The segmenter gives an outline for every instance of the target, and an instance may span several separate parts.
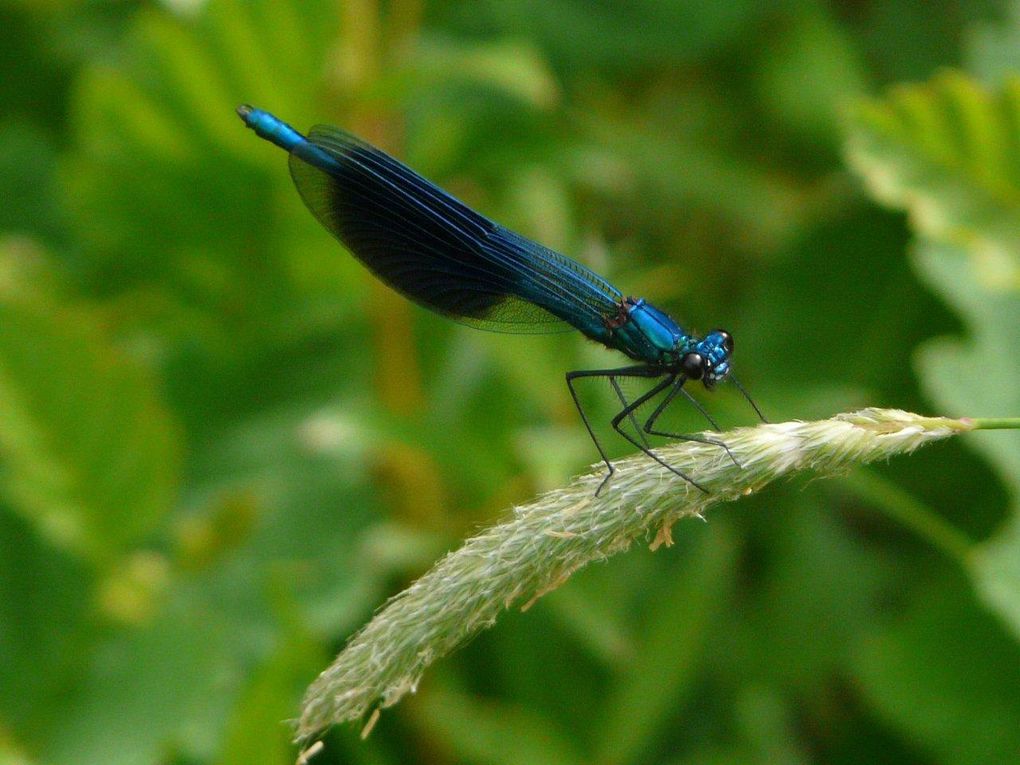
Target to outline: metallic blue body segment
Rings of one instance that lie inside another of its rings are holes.
[[[718,329],[701,338],[688,333],[666,314],[641,299],[629,298],[587,267],[491,221],[384,152],[337,128],[318,125],[305,136],[268,112],[242,104],[236,113],[258,136],[289,152],[291,176],[306,206],[323,226],[382,281],[418,304],[457,321],[485,329],[509,332],[554,332],[569,324],[591,339],[625,354],[639,364],[617,369],[568,372],[567,383],[582,420],[612,475],[613,468],[588,420],[574,386],[577,380],[587,377],[608,378],[624,408],[611,421],[617,432],[660,464],[697,486],[690,478],[658,457],[650,448],[645,435],[669,436],[705,441],[704,437],[666,433],[656,428],[659,415],[680,392],[688,380],[700,380],[708,389],[729,375],[733,342],[728,333]],[[650,391],[628,403],[617,379],[631,377],[658,380]],[[634,412],[661,397],[649,418],[639,426]],[[621,424],[633,427],[635,436]]]
[[[663,312],[641,299],[627,299],[624,304],[627,319],[614,328],[610,337],[606,344],[623,352],[632,358],[654,365],[668,365],[688,351],[691,345],[691,338],[676,322]]]
[[[306,141],[305,137],[299,132],[270,113],[245,105],[237,107],[237,114],[258,136],[269,141],[283,149],[289,152],[297,145]]]

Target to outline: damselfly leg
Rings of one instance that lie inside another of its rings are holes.
[[[624,394],[617,381],[618,377],[652,378],[661,376],[661,372],[646,366],[638,365],[614,369],[592,370],[577,370],[566,373],[566,382],[576,408],[588,433],[607,469],[607,474],[595,492],[597,497],[615,472],[615,468],[609,459],[594,430],[581,402],[574,384],[576,380],[585,378],[604,377],[609,379],[622,403],[625,413],[628,407]],[[651,454],[649,448],[626,436],[632,442],[644,453]],[[641,433],[633,417],[633,409],[629,413],[637,431]]]
[[[703,443],[719,447],[725,450],[727,454],[736,467],[742,468],[730,449],[724,442],[696,434],[684,434],[655,429],[655,424],[659,417],[678,394],[682,393],[695,408],[700,413],[708,420],[714,430],[719,431],[717,423],[698,401],[683,387],[687,379],[679,375],[674,382],[671,389],[644,423],[643,429],[646,434],[681,440]]]
[[[582,378],[603,377],[608,379],[623,407],[611,420],[612,428],[643,453],[700,490],[708,493],[707,489],[680,470],[666,462],[651,449],[646,435],[655,435],[710,444],[723,448],[739,468],[738,462],[724,443],[698,435],[678,434],[655,430],[655,424],[658,418],[678,394],[683,393],[717,431],[718,426],[705,409],[682,388],[687,378],[654,367],[642,366],[633,366],[614,369],[592,370],[580,370],[567,373],[566,379],[572,398],[591,439],[607,468],[607,473],[596,492],[597,497],[615,472],[615,468],[597,437],[576,390],[575,381]],[[652,379],[665,377],[645,393],[629,402],[618,382],[620,378],[635,378]],[[669,391],[643,425],[639,426],[634,412],[668,389]],[[621,426],[625,418],[631,422],[635,436]]]
[[[611,421],[612,427],[622,436],[638,448],[645,454],[669,470],[706,494],[710,493],[707,489],[680,470],[666,462],[649,448],[639,441],[619,426],[623,419],[630,416],[640,407],[652,399],[674,383],[675,376],[671,375],[637,398],[617,414]]]
[[[757,415],[762,422],[767,424],[769,421],[764,415],[761,410],[740,382],[730,374],[729,379],[735,386],[754,410]]]

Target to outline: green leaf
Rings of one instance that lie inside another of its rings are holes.
[[[0,196],[5,202],[0,208],[0,231],[13,231],[19,234],[34,234],[57,238],[64,222],[62,213],[56,205],[56,164],[55,151],[47,134],[27,123],[0,124],[0,145],[4,145],[4,151],[0,157]]]
[[[1020,281],[1012,289],[1000,282],[983,278],[981,260],[965,249],[927,241],[916,249],[915,264],[930,286],[944,296],[964,321],[968,334],[966,339],[938,338],[922,347],[918,359],[927,386],[934,397],[952,410],[974,416],[1002,416],[1020,411],[1020,356],[1010,351],[1020,348]],[[974,443],[1016,491],[1020,493],[1020,434],[1011,432],[977,434]],[[1020,267],[1020,250],[1015,255]]]
[[[247,765],[258,762],[285,763],[293,756],[292,732],[290,726],[283,722],[292,716],[295,703],[301,692],[301,686],[322,662],[323,656],[306,637],[290,636],[292,640],[282,641],[276,653],[250,674],[247,685],[242,694],[227,725],[221,754],[216,765]]]
[[[899,572],[890,568],[874,550],[862,546],[838,515],[818,511],[823,505],[817,491],[809,487],[798,496],[785,498],[779,521],[752,545],[768,551],[755,582],[755,597],[744,606],[737,624],[728,628],[716,650],[725,657],[733,675],[741,683],[767,688],[787,688],[801,698],[823,694],[833,675],[841,673],[848,648],[874,618],[874,601],[882,596],[883,589],[899,582]]]
[[[968,43],[964,52],[968,63],[967,68],[987,84],[998,86],[1016,76],[1020,68],[1020,5],[1013,2],[1006,4],[1007,20],[997,20],[993,23],[979,23],[974,25],[970,31]]]
[[[848,33],[822,12],[814,12],[787,25],[770,41],[759,75],[763,101],[776,117],[806,139],[829,146],[836,146],[838,109],[847,98],[860,96],[864,93],[866,78],[860,55]]]
[[[946,72],[927,85],[895,87],[886,99],[863,102],[851,110],[847,151],[848,162],[861,175],[873,196],[888,206],[906,210],[916,233],[925,239],[958,245],[967,252],[976,275],[990,288],[1016,290],[1020,279],[1020,79],[1011,79],[1000,91],[992,92],[959,73]]]
[[[918,272],[964,321],[967,338],[938,338],[922,346],[916,358],[923,385],[942,410],[973,416],[1006,416],[1020,413],[1020,361],[1015,351],[1020,345],[1020,78],[1007,78],[995,92],[958,73],[945,73],[926,85],[897,88],[887,99],[860,104],[851,117],[848,157],[876,198],[890,206],[906,210],[919,239],[913,259]],[[1013,432],[975,434],[970,443],[982,451],[1013,491],[1012,515],[1000,533],[974,550],[969,567],[979,592],[1010,624],[1020,637],[1020,435]]]
[[[191,20],[152,10],[140,12],[124,43],[125,53],[116,64],[90,65],[80,78],[72,108],[75,149],[63,163],[63,190],[80,243],[83,285],[102,295],[133,301],[134,309],[118,317],[126,324],[152,326],[151,315],[157,313],[169,352],[181,352],[167,339],[165,325],[183,327],[178,345],[200,349],[220,362],[311,322],[322,322],[315,301],[295,297],[298,287],[310,285],[333,296],[350,281],[338,277],[357,268],[349,259],[337,257],[328,237],[321,236],[290,186],[285,157],[246,132],[233,110],[240,103],[262,104],[297,125],[306,126],[322,110],[311,106],[320,83],[315,76],[333,38],[335,19],[331,3],[211,2],[206,12]],[[295,318],[296,305],[308,312]]]
[[[70,686],[82,671],[83,646],[87,645],[95,630],[92,590],[95,585],[94,576],[80,559],[58,553],[32,530],[25,519],[4,510],[0,517],[0,602],[0,714],[5,726],[22,745],[35,736],[47,736],[60,721]]]
[[[97,562],[107,561],[147,535],[171,508],[178,484],[179,453],[178,434],[147,373],[115,350],[90,315],[72,305],[0,299],[0,451],[0,491],[4,500],[50,541]]]
[[[1015,633],[1020,631],[1020,558],[1020,511],[1015,508],[1012,518],[994,537],[983,543],[974,555],[972,566],[982,597],[1009,621]]]
[[[568,67],[581,69],[597,66],[624,70],[679,60],[684,61],[709,53],[733,41],[747,27],[760,19],[763,5],[746,0],[706,4],[697,0],[641,0],[624,4],[583,2],[579,0],[522,0],[512,3],[487,0],[463,6],[465,14],[470,14],[471,23],[484,22],[516,35],[538,40],[542,46]]]
[[[526,43],[505,41],[466,45],[443,38],[422,41],[414,50],[408,62],[416,87],[433,88],[455,85],[474,84],[490,91],[501,92],[536,108],[544,109],[553,107],[559,99],[559,86],[537,47]]]
[[[206,757],[215,746],[227,716],[227,706],[237,697],[244,668],[237,641],[236,626],[224,620],[215,609],[194,608],[187,596],[176,599],[159,617],[139,630],[122,631],[89,655],[88,674],[68,704],[67,717],[41,741],[45,761],[57,765],[74,765],[85,762],[106,763],[113,765],[147,765],[167,757],[167,752],[179,751],[193,758]]]
[[[432,691],[423,696],[419,705],[430,736],[436,736],[456,753],[459,761],[483,763],[490,765],[517,765],[521,763],[533,763],[537,765],[569,765],[586,761],[574,748],[570,739],[544,716],[518,706],[495,703],[482,703],[476,698],[450,691]]]
[[[735,544],[724,524],[714,524],[686,558],[681,571],[671,579],[672,587],[664,590],[646,618],[640,643],[633,651],[634,661],[624,667],[605,705],[606,716],[600,728],[599,762],[641,762],[655,733],[691,691],[692,684],[698,673],[698,659],[703,653],[708,626],[726,601],[726,593],[733,584],[735,573]]]
[[[1020,684],[1020,650],[998,623],[972,600],[956,580],[941,580],[928,588],[899,622],[881,630],[863,644],[857,655],[858,682],[879,713],[906,732],[938,761],[965,765],[994,762],[1012,762],[1020,748],[1020,698],[1016,691]]]

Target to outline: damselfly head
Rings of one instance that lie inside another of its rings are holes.
[[[730,371],[729,359],[734,349],[734,344],[732,336],[724,330],[717,329],[709,333],[696,345],[694,350],[686,354],[681,360],[681,366],[684,373],[691,379],[700,379],[707,389],[711,389],[720,381],[726,378]],[[695,363],[700,363],[700,374],[690,374],[688,368],[693,372]]]

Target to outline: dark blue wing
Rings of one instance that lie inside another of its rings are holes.
[[[616,315],[621,294],[598,275],[576,262],[508,230],[482,216],[384,152],[334,127],[313,127],[306,144],[297,146],[291,153],[290,170],[299,193],[314,216],[365,265],[390,286],[421,305],[456,320],[490,330],[517,332],[544,332],[560,330],[559,321],[565,321],[593,337],[604,331],[606,318]]]

